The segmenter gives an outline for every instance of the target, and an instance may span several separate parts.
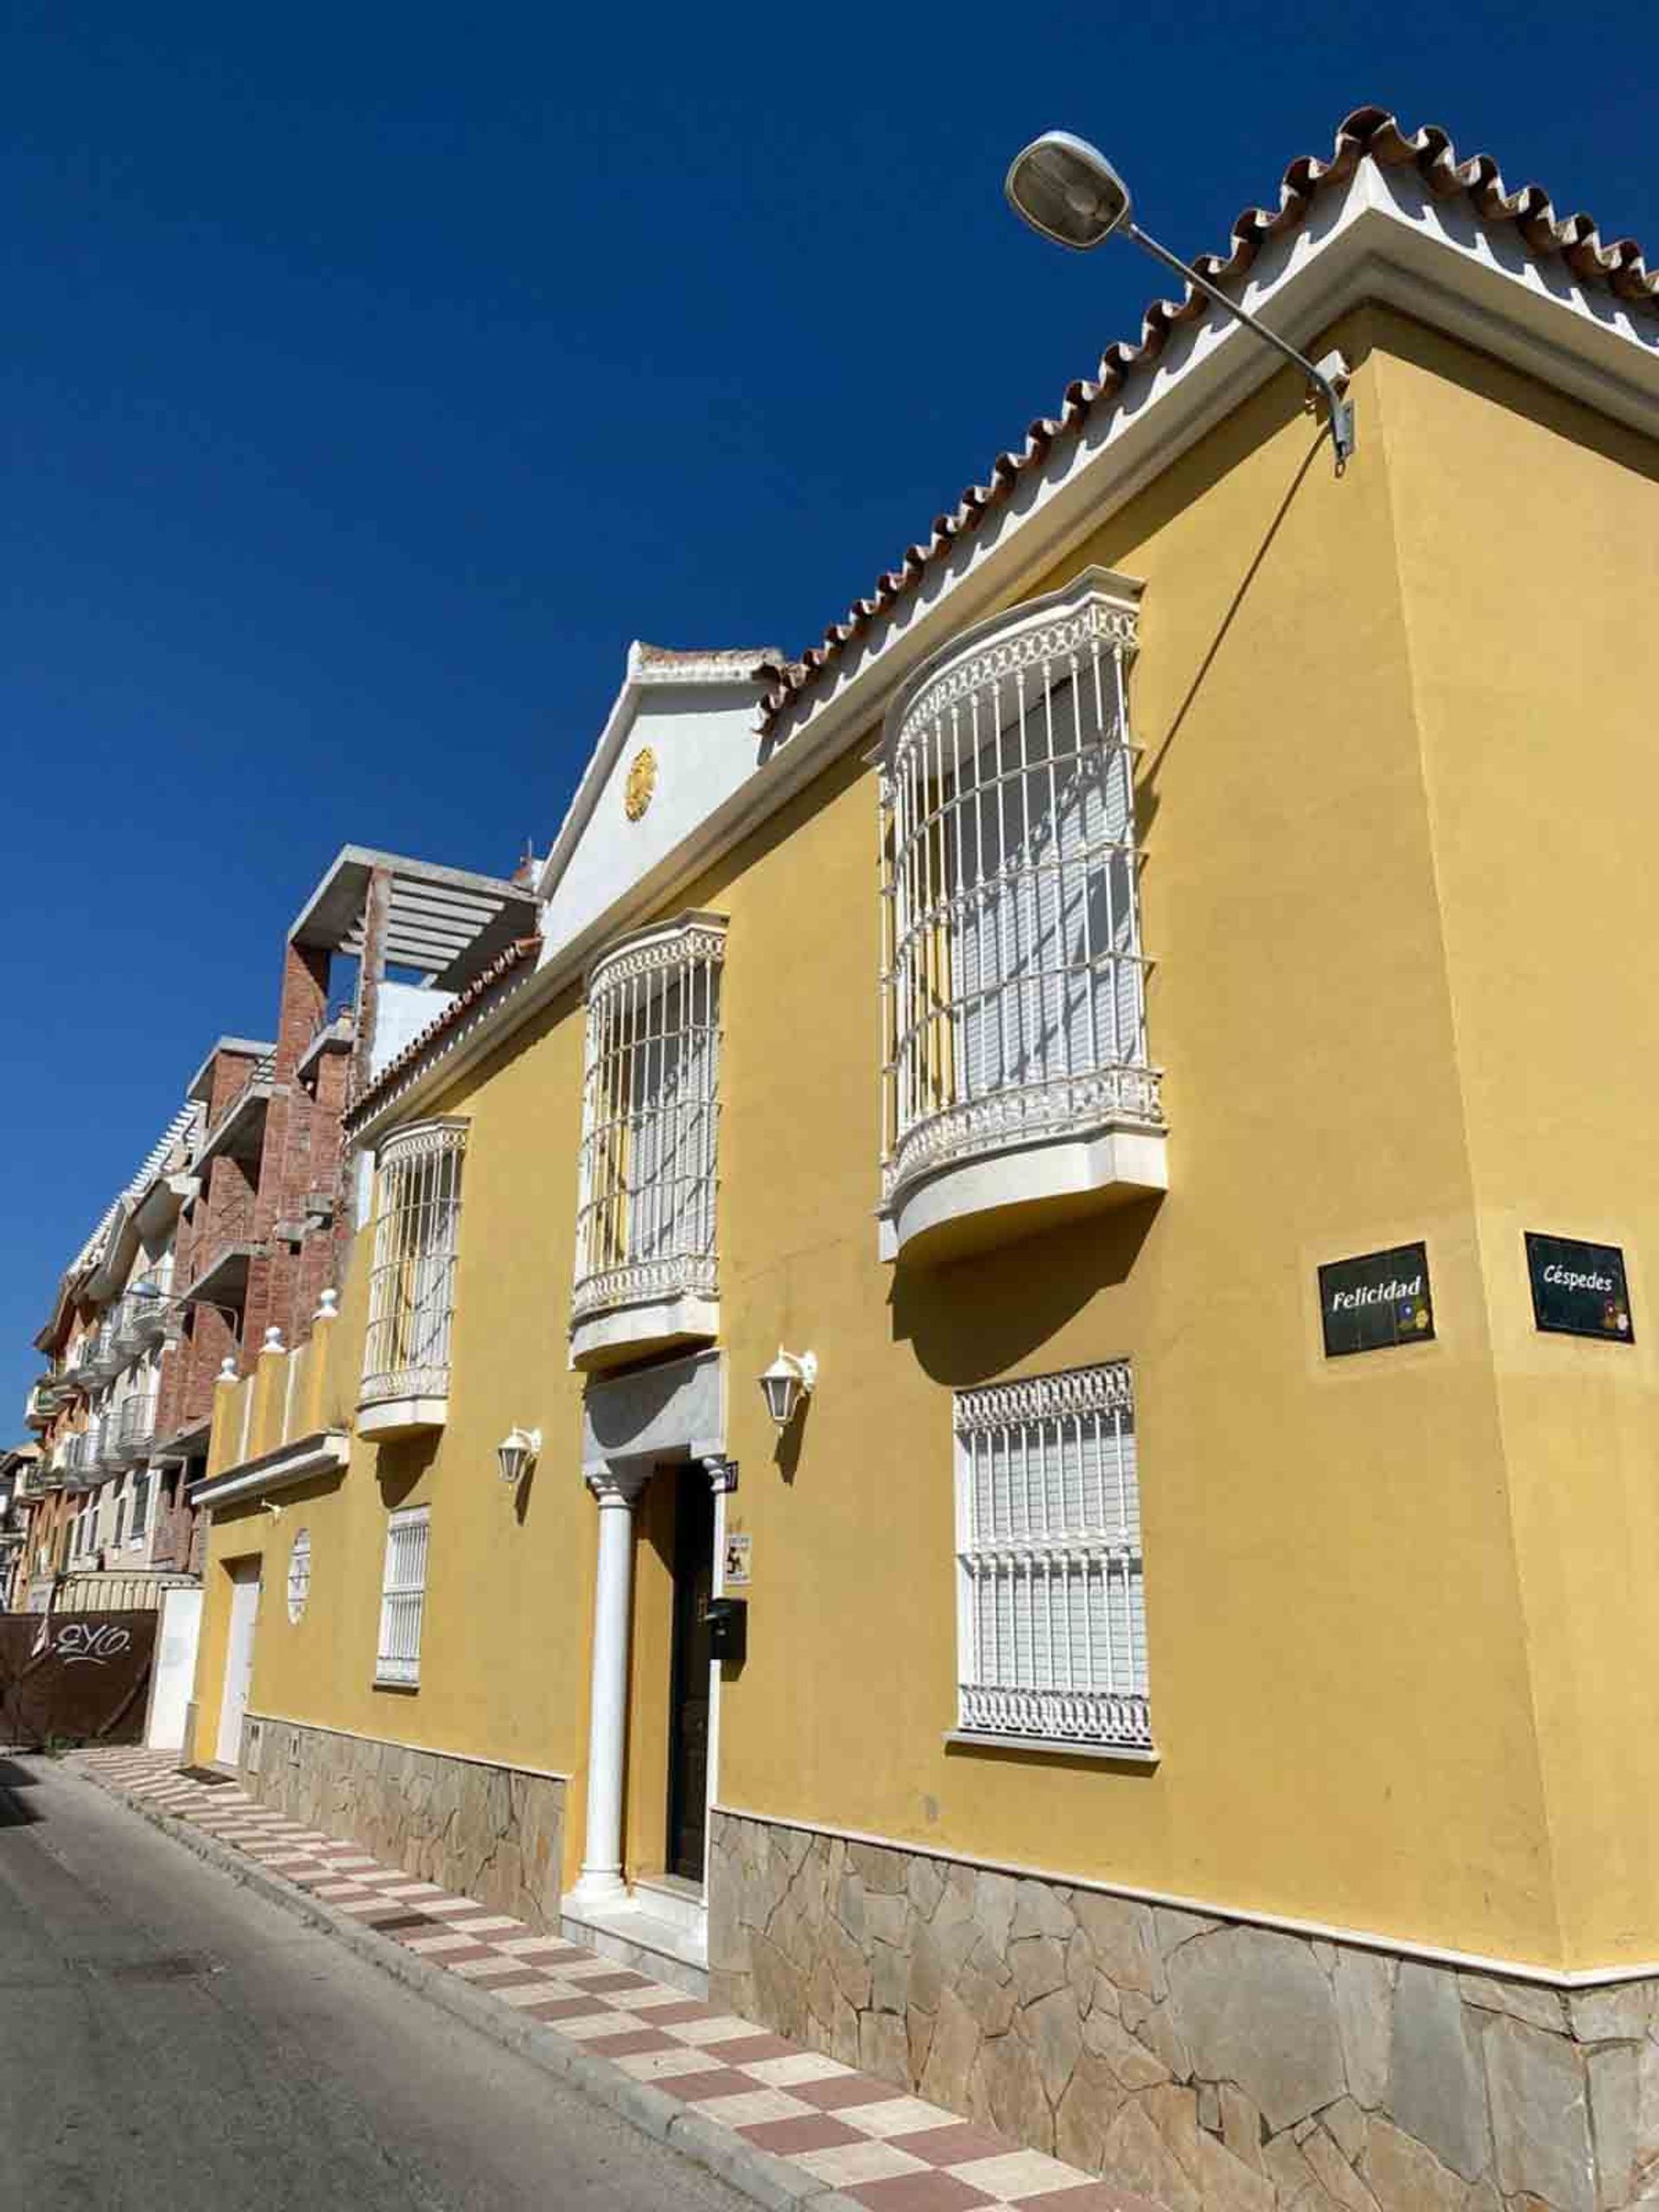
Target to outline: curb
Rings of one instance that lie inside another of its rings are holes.
[[[554,2029],[498,2004],[462,1979],[271,1874],[244,1853],[168,1813],[132,1798],[86,1768],[73,1764],[68,1770],[228,1877],[302,1923],[340,1941],[348,1950],[505,2049],[511,2050],[614,2113],[648,2137],[673,2149],[770,2212],[791,2212],[807,2205],[815,2212],[865,2212],[855,2202],[791,2164],[750,2144],[652,2085],[635,2079]]]

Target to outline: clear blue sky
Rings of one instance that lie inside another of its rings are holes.
[[[348,840],[505,871],[529,838],[544,850],[636,637],[676,645],[809,642],[1116,337],[1132,335],[1158,272],[1128,248],[1071,258],[1018,229],[999,197],[1007,158],[1037,130],[1063,123],[1101,141],[1132,179],[1146,223],[1187,253],[1221,246],[1232,217],[1367,99],[1427,122],[1659,252],[1650,11],[1511,4],[1325,10],[1230,4],[595,9],[38,5],[22,0],[0,57],[4,588],[0,645],[5,1056],[0,1062],[0,1440],[16,1427],[59,1270],[156,1136],[214,1034],[268,1031],[283,932],[334,850]]]

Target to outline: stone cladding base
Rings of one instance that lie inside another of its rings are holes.
[[[1611,2212],[1659,2199],[1659,1980],[1567,1992],[988,1870],[964,1863],[721,1813],[714,1815],[709,1884],[710,2001],[1180,2212]]]
[[[244,1726],[241,1768],[246,1788],[259,1802],[328,1834],[350,1840],[378,1857],[522,1921],[537,1933],[559,1932],[564,1783],[554,1777],[269,1718],[251,1716]]]

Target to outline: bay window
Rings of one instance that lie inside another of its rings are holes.
[[[884,742],[881,786],[884,879],[884,1250],[964,1249],[1030,1226],[1033,1210],[1165,1186],[1160,1077],[1148,1052],[1128,673],[1135,645],[1137,585],[1094,569],[1069,588],[984,622],[937,655],[894,701]]]
[[[718,1325],[715,1212],[719,1012],[725,925],[717,915],[689,913],[614,946],[594,963],[588,978],[575,1272],[571,1312],[571,1363],[591,1367],[715,1335]]]
[[[463,1163],[467,1127],[464,1120],[442,1119],[411,1124],[387,1137],[380,1150],[367,1332],[358,1421],[359,1433],[393,1437],[440,1427],[446,1420]]]

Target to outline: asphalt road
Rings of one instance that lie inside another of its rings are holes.
[[[745,2201],[705,2173],[199,1860],[88,1783],[49,1761],[0,1755],[0,2206],[6,2212],[636,2212],[639,2207],[732,2212]]]

